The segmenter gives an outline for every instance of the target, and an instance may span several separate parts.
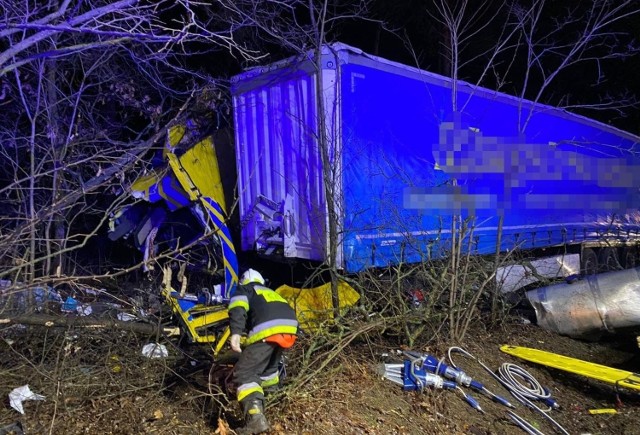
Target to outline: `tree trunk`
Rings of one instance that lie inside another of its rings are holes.
[[[131,322],[120,321],[111,319],[97,319],[85,317],[64,317],[40,314],[30,314],[22,316],[0,316],[0,325],[15,325],[19,324],[26,325],[41,326],[49,328],[63,328],[76,327],[94,329],[107,329],[127,331],[151,336],[166,333],[173,333],[173,329],[165,329],[162,325],[149,323]]]

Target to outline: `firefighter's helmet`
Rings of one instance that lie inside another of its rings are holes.
[[[265,284],[265,280],[260,273],[253,269],[247,269],[242,275],[240,279],[240,284],[245,285],[251,283],[257,283],[263,285]]]

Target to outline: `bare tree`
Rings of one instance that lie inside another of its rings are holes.
[[[613,60],[621,61],[637,54],[640,49],[629,34],[620,29],[640,14],[640,5],[634,0],[618,1],[591,1],[574,8],[567,8],[549,24],[543,18],[551,6],[547,1],[541,0],[533,2],[529,8],[517,7],[513,8],[511,15],[513,21],[523,36],[526,59],[525,75],[520,96],[538,102],[545,102],[568,109],[587,109],[591,111],[609,110],[619,112],[638,105],[635,96],[620,96],[602,95],[598,101],[590,101],[580,98],[572,98],[566,93],[553,92],[553,87],[559,80],[579,71],[583,73],[587,68],[597,73],[592,78],[591,86],[603,89],[605,65]],[[531,112],[521,122],[521,130],[525,130],[531,116]]]
[[[517,95],[521,98],[566,109],[587,109],[591,111],[611,111],[620,113],[637,105],[637,98],[631,94],[612,95],[602,86],[605,82],[605,70],[610,69],[613,61],[621,61],[637,54],[640,48],[635,43],[631,34],[622,30],[627,23],[640,13],[640,5],[632,0],[618,2],[593,0],[571,7],[559,7],[544,0],[500,2],[484,1],[481,8],[465,0],[434,0],[430,16],[443,28],[444,55],[450,67],[449,74],[453,79],[453,110],[464,111],[465,102],[458,102],[456,89],[459,79]],[[590,101],[581,96],[571,96],[565,89],[557,90],[561,86],[559,80],[578,74],[583,77],[588,70],[596,71],[590,78],[591,96],[600,90],[600,97]],[[530,107],[521,113],[520,130],[525,131],[533,112]]]
[[[112,0],[46,2],[4,1],[0,3],[6,13],[0,28],[0,126],[1,156],[0,201],[3,211],[0,221],[0,278],[28,283],[69,281],[81,277],[92,277],[95,271],[85,270],[68,255],[90,242],[104,228],[110,212],[132,179],[146,169],[143,160],[150,160],[163,146],[167,128],[188,116],[197,99],[213,111],[217,102],[209,96],[221,94],[225,85],[202,68],[202,60],[216,53],[243,61],[258,60],[260,56],[233,38],[245,23],[230,18],[228,10],[180,1],[140,2],[136,0]]]
[[[637,98],[631,95],[615,96],[607,94],[602,86],[606,69],[611,67],[613,61],[621,61],[638,53],[631,35],[624,31],[624,24],[640,12],[640,3],[633,1],[591,1],[572,7],[560,7],[544,0],[500,2],[484,1],[481,7],[466,0],[434,0],[427,8],[427,13],[442,29],[441,42],[448,69],[445,73],[451,77],[451,100],[453,113],[464,114],[467,105],[474,97],[473,86],[483,86],[518,96],[520,103],[518,131],[524,134],[537,107],[534,103],[542,103],[566,109],[608,110],[620,113],[637,104]],[[470,258],[464,245],[473,233],[473,216],[466,221],[457,216],[452,219],[451,232],[449,321],[451,334],[457,339],[463,339],[480,292],[469,292],[466,280],[469,270]],[[573,96],[561,82],[572,74],[589,80],[591,101],[587,95]],[[471,83],[471,90],[463,101],[459,101],[461,79]],[[495,268],[505,260],[500,258],[500,249],[496,247]],[[497,295],[494,291],[492,299],[493,315],[497,307]],[[489,280],[483,280],[478,288],[482,291],[488,287]],[[588,76],[588,70],[595,71],[595,75]],[[488,278],[494,279],[494,274],[487,274]],[[499,229],[503,225],[500,216]]]
[[[256,59],[255,53],[234,42],[233,31],[244,24],[238,21],[235,26],[230,26],[219,16],[206,11],[200,12],[197,6],[188,1],[162,1],[145,4],[136,0],[113,0],[79,1],[65,0],[61,3],[51,2],[42,7],[32,8],[29,2],[13,2],[6,0],[1,3],[7,12],[5,22],[0,28],[0,36],[5,46],[0,55],[0,77],[11,70],[39,58],[64,56],[92,49],[113,46],[138,45],[145,48],[147,58],[163,59],[181,54],[189,54],[188,44],[192,42],[207,43],[211,48],[221,48],[246,59]],[[39,44],[60,35],[68,36],[73,34],[86,36],[81,40],[70,38],[59,38],[58,43],[43,50]]]

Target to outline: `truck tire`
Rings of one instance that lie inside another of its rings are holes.
[[[593,275],[598,273],[598,257],[593,249],[589,248],[583,248],[580,260],[581,266],[581,274],[585,276]]]
[[[638,259],[637,248],[634,246],[624,248],[622,256],[623,264],[624,268],[628,269],[635,268],[638,264]]]
[[[617,270],[621,270],[622,268],[619,262],[618,257],[617,251],[615,248],[611,248],[607,247],[601,249],[598,261],[600,266],[599,271],[601,272],[605,272]]]

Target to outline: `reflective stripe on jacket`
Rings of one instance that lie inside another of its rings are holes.
[[[229,303],[229,311],[231,334],[240,334],[247,332],[247,345],[259,341],[276,334],[297,334],[298,324],[295,313],[284,298],[274,291],[262,285],[253,283],[245,285],[239,285]]]

